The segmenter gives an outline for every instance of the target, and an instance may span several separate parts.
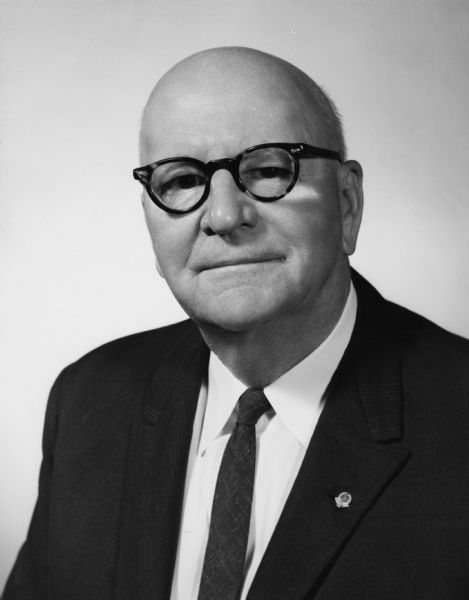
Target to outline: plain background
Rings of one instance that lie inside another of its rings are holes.
[[[0,34],[1,226],[0,395],[0,590],[27,530],[36,494],[43,415],[49,387],[61,368],[88,350],[112,338],[179,320],[184,316],[155,270],[140,204],[140,186],[131,179],[131,169],[138,165],[137,133],[141,109],[152,86],[167,68],[190,53],[218,45],[244,45],[271,52],[291,61],[315,78],[334,97],[344,118],[350,156],[361,161],[365,172],[366,206],[359,247],[352,263],[386,295],[454,331],[469,337],[469,209],[466,190],[469,171],[469,3],[465,0],[164,0],[2,0]]]

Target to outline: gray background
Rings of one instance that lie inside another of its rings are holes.
[[[469,170],[469,44],[469,3],[455,0],[291,0],[167,0],[3,0],[0,30],[1,227],[0,418],[0,589],[26,531],[36,495],[42,421],[48,390],[59,370],[84,352],[109,339],[184,318],[156,271],[141,212],[139,185],[131,179],[131,169],[138,164],[136,136],[141,108],[154,82],[174,62],[195,51],[218,45],[248,45],[277,54],[303,68],[330,92],[343,114],[351,157],[361,160],[365,173],[366,206],[359,247],[352,263],[387,296],[469,337],[468,206],[466,189]]]

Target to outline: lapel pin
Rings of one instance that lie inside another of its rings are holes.
[[[339,495],[334,498],[335,499],[336,507],[339,508],[347,508],[349,507],[352,500],[352,495],[348,492],[341,492]]]

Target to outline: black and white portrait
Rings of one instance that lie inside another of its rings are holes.
[[[466,190],[469,167],[469,5],[462,0],[396,1],[174,0],[4,1],[0,28],[2,272],[0,430],[0,587],[6,600],[62,600],[367,599],[461,600],[469,596],[469,437],[469,207]]]

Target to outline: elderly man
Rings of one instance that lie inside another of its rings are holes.
[[[349,266],[348,257],[354,252],[362,210],[361,166],[346,158],[341,125],[331,100],[303,72],[273,56],[247,49],[223,48],[199,53],[176,65],[155,87],[144,111],[141,130],[141,165],[133,174],[144,185],[143,205],[160,272],[191,320],[109,343],[64,370],[53,387],[47,411],[39,496],[27,539],[6,588],[4,599],[120,600],[221,600],[460,599],[469,597],[469,343],[385,300]]]

